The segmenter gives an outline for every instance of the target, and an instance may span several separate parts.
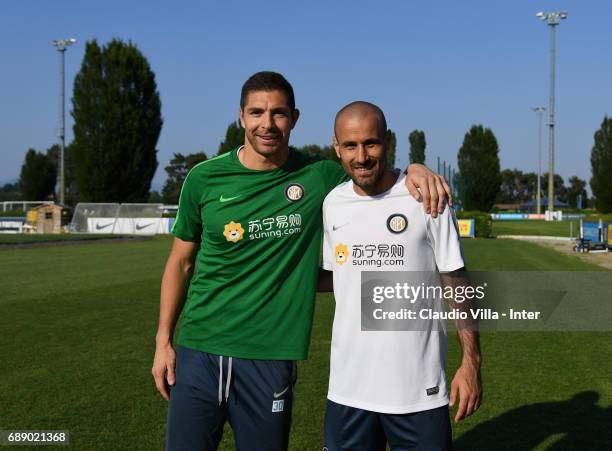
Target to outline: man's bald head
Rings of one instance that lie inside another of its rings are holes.
[[[334,134],[337,138],[337,130],[339,121],[343,119],[353,118],[357,118],[361,119],[370,115],[374,115],[377,119],[379,127],[381,132],[381,136],[385,136],[387,129],[387,123],[383,111],[377,106],[371,103],[364,101],[355,101],[348,104],[338,111],[335,117],[334,128]]]
[[[381,109],[377,106],[368,102],[356,101],[347,105],[338,112],[335,119],[333,145],[337,155],[346,173],[352,179],[355,192],[360,195],[374,195],[380,193],[391,187],[396,178],[395,173],[387,169],[388,131],[385,117]]]

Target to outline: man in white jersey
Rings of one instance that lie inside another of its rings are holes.
[[[445,283],[465,267],[457,228],[452,211],[448,208],[436,219],[424,214],[420,204],[409,195],[402,176],[386,167],[387,127],[383,112],[375,105],[365,102],[352,102],[336,115],[334,146],[345,170],[352,180],[338,186],[327,195],[323,205],[324,227],[323,266],[319,286],[321,292],[331,288],[331,271],[336,304],[332,341],[328,401],[325,423],[325,445],[328,450],[384,450],[387,442],[392,450],[416,449],[445,450],[452,448],[448,393],[445,378],[447,339],[445,330],[379,331],[362,330],[361,271],[403,271],[441,273]],[[479,407],[482,397],[478,331],[460,329],[458,334],[463,354],[461,364],[451,383],[450,406],[459,398],[456,422],[471,414]]]

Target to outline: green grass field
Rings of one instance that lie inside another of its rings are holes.
[[[163,237],[147,241],[110,242],[35,248],[0,249],[0,330],[2,334],[2,389],[0,393],[0,429],[69,429],[72,449],[164,449],[166,402],[156,393],[150,372],[157,324],[159,282],[171,241]],[[482,335],[485,402],[478,413],[453,429],[456,449],[474,450],[511,449],[610,449],[612,416],[612,332],[561,332],[547,333],[489,332]],[[332,296],[322,294],[318,299],[309,361],[300,363],[291,442],[291,450],[321,450],[333,305]],[[463,245],[471,270],[600,270],[575,258],[527,243],[508,240],[467,240]],[[455,337],[450,337],[448,374],[452,376],[460,355]],[[222,449],[233,449],[229,432],[224,439]]]
[[[502,235],[522,235],[549,236],[570,237],[570,231],[573,237],[577,237],[579,233],[579,221],[552,221],[520,220],[508,220],[506,221],[493,221],[493,235],[497,236]]]
[[[4,234],[0,234],[0,245],[5,244],[45,243],[71,241],[85,241],[106,239],[132,239],[132,236],[124,236],[113,234],[31,234]]]

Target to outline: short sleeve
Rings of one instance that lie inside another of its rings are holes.
[[[329,271],[333,271],[334,255],[332,250],[333,246],[331,239],[330,230],[328,227],[329,220],[328,222],[326,211],[326,202],[323,205],[323,237],[322,260],[322,268]]]
[[[429,215],[425,216],[427,227],[428,237],[434,252],[436,264],[440,272],[451,272],[465,266],[464,258],[463,258],[458,228],[454,212],[447,204],[444,210],[445,211],[434,218]]]
[[[200,192],[202,187],[197,185],[197,178],[193,176],[192,170],[187,176],[182,187],[179,202],[179,206],[176,218],[172,228],[172,234],[184,241],[200,242],[202,234],[202,222],[200,210],[200,201],[201,197]]]
[[[343,183],[349,179],[342,167],[338,162],[331,160],[323,160],[318,163],[320,165],[320,169],[326,193],[328,193],[332,190],[337,186]]]

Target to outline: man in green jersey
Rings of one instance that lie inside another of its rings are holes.
[[[333,161],[316,159],[288,149],[290,133],[299,118],[291,85],[278,73],[260,72],[249,78],[241,89],[240,120],[245,130],[245,146],[196,165],[186,177],[179,200],[179,211],[172,230],[175,237],[162,281],[159,324],[152,372],[158,389],[164,398],[169,399],[167,449],[217,449],[226,419],[233,427],[237,450],[282,450],[287,449],[296,361],[306,359],[310,337],[321,244],[321,207],[326,194],[347,178],[342,167]],[[410,165],[406,183],[415,197],[419,196],[416,186],[422,191],[426,210],[434,215],[442,209],[445,193],[450,191],[443,179],[420,165]],[[176,353],[172,345],[174,329],[186,298]]]

